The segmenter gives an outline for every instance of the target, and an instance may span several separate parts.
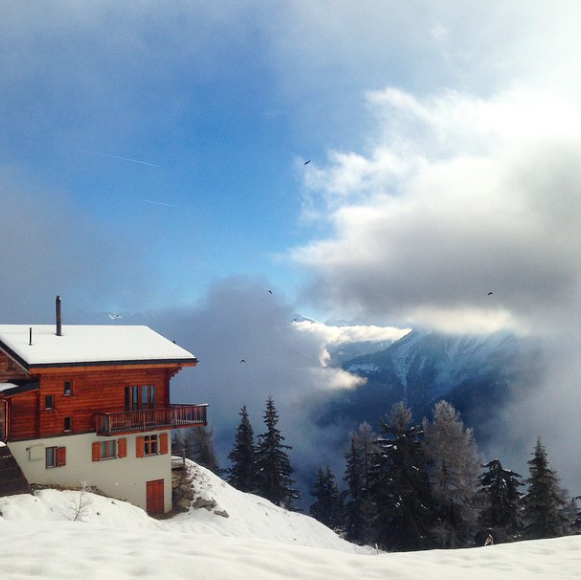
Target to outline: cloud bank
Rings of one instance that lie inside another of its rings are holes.
[[[328,300],[334,308],[371,320],[428,326],[451,331],[488,332],[507,327],[520,332],[554,329],[569,317],[563,305],[579,306],[579,249],[575,241],[581,219],[581,147],[581,115],[575,104],[554,95],[531,95],[523,86],[488,101],[452,91],[421,99],[392,88],[368,95],[378,120],[378,129],[365,153],[331,152],[328,166],[314,166],[305,183],[310,215],[325,216],[333,225],[333,235],[298,248],[292,253],[295,260],[314,274],[309,296],[317,302]]]
[[[275,289],[271,295],[266,279],[243,276],[233,276],[211,284],[204,299],[191,308],[155,314],[149,317],[149,323],[166,336],[192,351],[201,360],[196,368],[183,370],[172,382],[173,401],[194,403],[209,402],[210,425],[214,428],[223,466],[227,464],[226,457],[232,446],[241,407],[247,405],[255,436],[264,431],[263,414],[267,397],[273,395],[280,418],[279,426],[287,444],[292,446],[291,461],[302,468],[302,473],[316,472],[322,460],[342,465],[342,447],[347,444],[346,434],[339,425],[320,427],[316,425],[311,412],[315,404],[326,400],[330,391],[356,388],[363,381],[341,369],[323,365],[327,355],[328,336],[332,333],[345,336],[350,330],[340,330],[311,322],[295,323],[293,310],[277,294]],[[384,338],[396,336],[393,328],[383,333]],[[379,336],[380,329],[372,329],[373,336]],[[305,324],[314,327],[304,332]],[[359,329],[359,336],[363,336],[365,330]]]

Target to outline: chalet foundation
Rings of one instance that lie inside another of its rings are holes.
[[[123,457],[116,456],[93,461],[93,444],[119,448],[119,439],[108,438],[104,439],[95,437],[92,433],[84,435],[56,437],[45,441],[33,440],[8,443],[9,448],[29,482],[42,485],[80,487],[84,485],[95,487],[106,496],[125,501],[149,511],[155,511],[148,503],[147,490],[149,482],[164,482],[156,484],[156,492],[161,496],[152,501],[162,503],[162,512],[171,511],[172,505],[171,455],[169,448],[166,453],[140,457],[136,456],[138,435],[128,435],[121,438],[126,440],[127,454]],[[64,465],[47,468],[46,463],[47,448],[66,449],[66,461]],[[150,502],[152,493],[150,484]]]

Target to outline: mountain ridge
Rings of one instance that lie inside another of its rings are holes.
[[[339,417],[355,426],[365,421],[375,426],[379,418],[390,412],[392,403],[403,401],[411,408],[416,421],[430,415],[434,404],[444,398],[453,404],[462,414],[467,424],[474,427],[480,436],[484,435],[484,428],[498,410],[514,393],[514,386],[528,382],[541,371],[543,355],[538,342],[534,339],[519,337],[506,331],[487,335],[454,335],[420,329],[415,329],[386,348],[347,360],[334,363],[349,372],[365,379],[365,383],[354,390],[334,397],[329,403],[329,409],[321,415],[322,423],[333,422],[333,416]]]

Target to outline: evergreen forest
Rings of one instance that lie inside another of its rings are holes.
[[[365,422],[350,434],[346,445],[344,473],[337,475],[326,465],[321,465],[314,476],[309,514],[349,541],[387,551],[403,551],[467,547],[531,539],[543,539],[581,533],[581,515],[577,503],[560,484],[558,474],[550,466],[547,450],[539,437],[531,454],[528,474],[522,475],[511,470],[497,458],[485,461],[481,457],[471,428],[466,428],[457,410],[446,400],[435,404],[431,420],[414,421],[411,410],[402,402],[394,403],[389,414],[378,421],[378,432]],[[300,494],[296,488],[289,454],[292,450],[278,428],[279,419],[274,399],[268,396],[263,416],[264,429],[255,437],[246,406],[242,407],[229,458],[231,466],[223,471],[219,468],[213,452],[211,434],[186,435],[185,444],[191,458],[221,475],[235,488],[261,496],[286,509],[296,510]]]

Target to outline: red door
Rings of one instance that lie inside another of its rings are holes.
[[[150,515],[158,515],[164,513],[164,479],[146,482],[147,512]]]

